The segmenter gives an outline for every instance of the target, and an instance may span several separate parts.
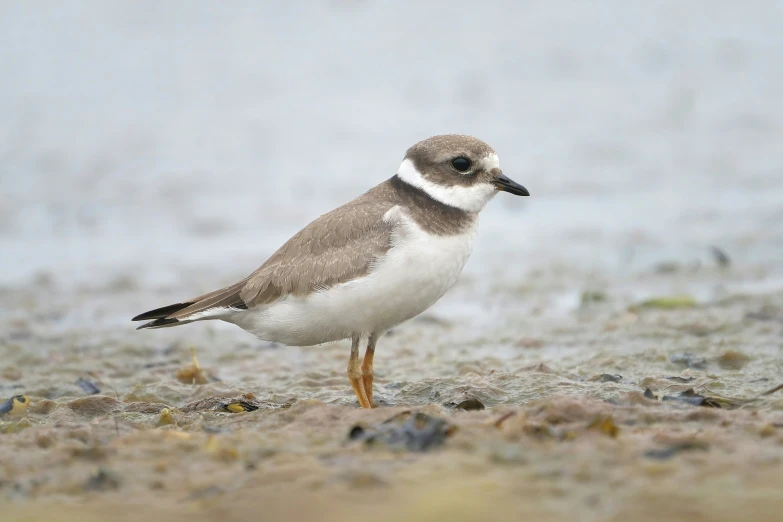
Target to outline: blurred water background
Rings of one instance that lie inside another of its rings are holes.
[[[376,2],[356,0],[309,2],[74,2],[0,2],[0,283],[17,287],[45,274],[66,287],[130,276],[139,285],[179,284],[185,271],[202,273],[206,290],[249,272],[306,222],[394,174],[407,146],[434,133],[470,133],[490,143],[499,153],[505,173],[529,188],[533,197],[522,200],[500,195],[485,212],[475,252],[465,271],[481,277],[501,272],[522,280],[529,271],[559,263],[608,274],[647,269],[661,262],[709,262],[709,245],[720,245],[739,266],[764,266],[776,274],[783,260],[783,179],[780,144],[783,140],[783,4],[773,1],[542,2]]]

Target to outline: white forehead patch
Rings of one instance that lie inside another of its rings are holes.
[[[481,160],[482,165],[483,169],[489,171],[495,168],[500,168],[499,159],[496,153],[490,153]]]
[[[438,184],[424,178],[411,160],[406,158],[402,163],[397,173],[398,177],[405,182],[422,190],[434,199],[448,205],[470,212],[480,212],[489,200],[496,195],[497,191],[494,185],[484,182],[468,186]],[[497,163],[497,156],[495,155],[495,163]]]

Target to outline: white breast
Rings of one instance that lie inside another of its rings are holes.
[[[457,235],[443,236],[430,234],[423,230],[398,207],[394,207],[383,218],[396,223],[392,239],[392,247],[383,258],[378,261],[368,275],[303,297],[290,296],[269,305],[238,313],[226,319],[265,340],[296,346],[307,346],[347,338],[353,335],[384,331],[419,314],[431,306],[454,285],[470,255],[477,228],[477,218],[468,229]]]

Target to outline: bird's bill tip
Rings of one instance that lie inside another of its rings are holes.
[[[509,178],[502,173],[494,179],[493,183],[499,191],[503,191],[520,196],[530,196],[529,191],[525,187]]]

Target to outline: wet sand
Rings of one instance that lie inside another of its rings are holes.
[[[55,513],[63,520],[133,519],[141,514],[175,520],[239,519],[249,515],[280,519],[474,520],[481,516],[512,520],[524,516],[545,520],[731,520],[750,512],[756,520],[772,520],[781,506],[780,483],[783,470],[783,392],[760,395],[783,381],[780,358],[783,329],[783,292],[720,292],[721,296],[671,309],[618,297],[627,281],[591,294],[575,308],[544,305],[562,300],[561,291],[542,288],[486,288],[467,280],[435,311],[394,330],[380,346],[376,358],[376,410],[360,411],[344,374],[348,345],[342,342],[310,348],[287,348],[256,341],[237,328],[207,325],[148,333],[114,325],[114,309],[154,297],[137,289],[90,289],[63,298],[54,282],[2,292],[3,307],[23,303],[15,318],[5,318],[2,325],[3,395],[26,393],[33,401],[22,417],[3,416],[0,491],[10,520]],[[357,425],[367,430],[403,412],[420,412],[448,423],[448,433],[423,452],[380,438],[372,442],[348,436]],[[706,284],[743,287],[740,275],[730,269],[704,267],[696,272],[644,275],[655,286]],[[62,322],[74,297],[103,326],[87,328]],[[196,350],[207,384],[180,383],[191,361],[190,346]],[[461,411],[454,406],[476,398],[484,410]],[[227,405],[245,402],[259,409],[232,413]],[[474,306],[487,310],[484,320],[469,320]],[[708,401],[680,397],[690,389]],[[577,278],[557,270],[557,281]]]

